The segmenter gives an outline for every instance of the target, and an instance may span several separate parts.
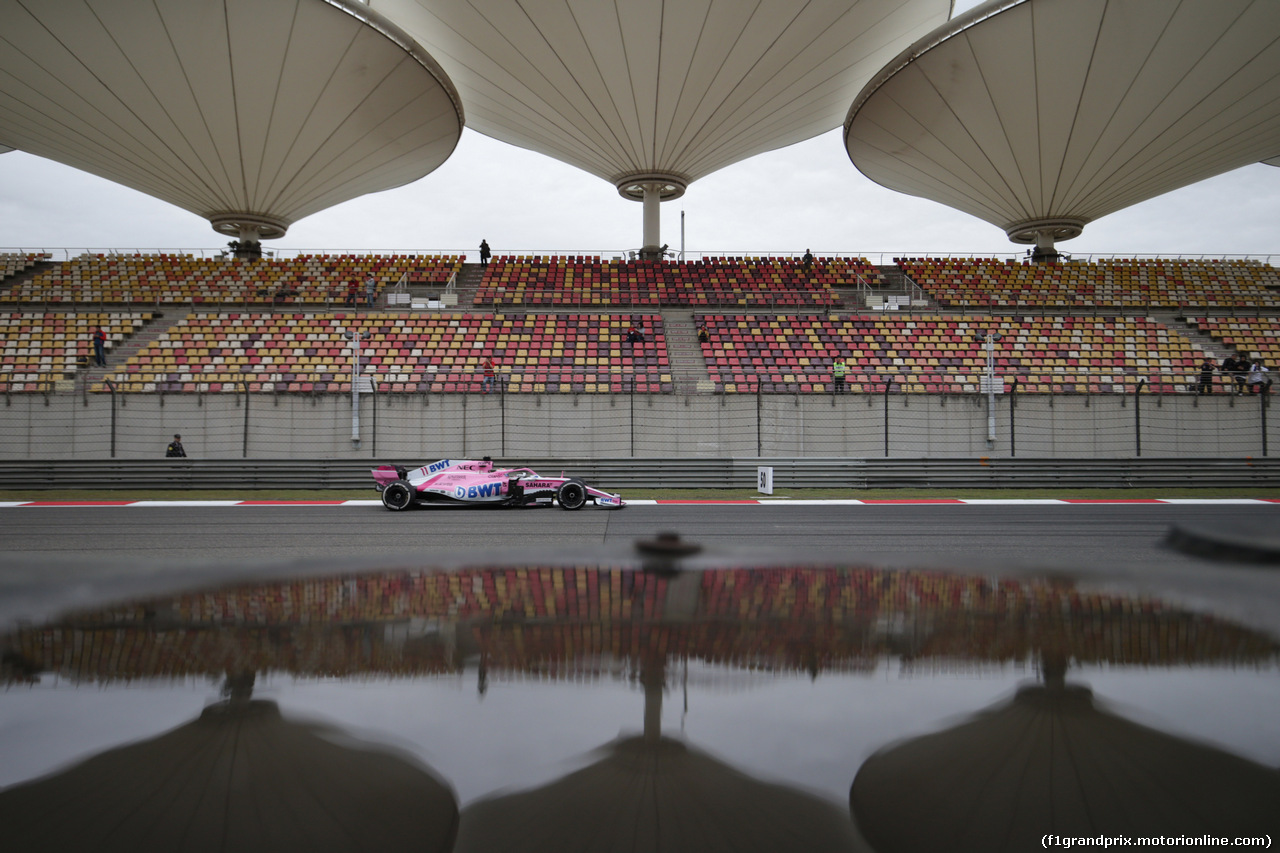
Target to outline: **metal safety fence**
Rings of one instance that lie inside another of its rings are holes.
[[[52,384],[41,392],[0,394],[0,458],[140,458],[160,456],[173,434],[181,434],[188,453],[201,458],[395,457],[408,460],[447,455],[630,457],[1021,457],[1268,456],[1275,440],[1270,393],[1191,393],[1184,377],[1168,376],[1156,384],[1134,375],[1112,383],[1108,392],[1058,392],[1053,382],[1027,392],[1028,382],[966,380],[971,391],[934,394],[891,379],[841,393],[801,390],[804,383],[774,385],[761,381],[731,392],[702,378],[677,376],[667,391],[600,390],[514,391],[508,375],[487,388],[480,377],[451,392],[394,390],[394,383],[375,381],[339,384],[303,393],[254,391],[251,383],[222,383],[217,391],[125,393],[108,381],[98,392],[83,384]]]

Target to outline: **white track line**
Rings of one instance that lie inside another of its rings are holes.
[[[626,500],[626,506],[714,506],[718,505],[757,506],[860,506],[1010,506],[1077,505],[1081,506],[1216,505],[1265,505],[1280,506],[1280,499],[1241,498],[1093,499],[964,499],[941,498],[923,499],[741,499],[676,499],[672,500],[642,499]],[[248,506],[258,508],[289,507],[381,507],[381,500],[354,500],[327,502],[294,501],[246,500],[143,500],[127,502],[95,501],[0,501],[0,508],[46,508],[140,507],[147,508],[184,507],[237,507]]]

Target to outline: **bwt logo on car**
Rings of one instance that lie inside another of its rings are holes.
[[[447,468],[451,465],[451,461],[446,459],[430,464],[427,468],[428,473],[433,473]]]
[[[501,482],[493,482],[484,484],[474,485],[465,488],[460,486],[455,489],[455,496],[460,498],[465,497],[469,499],[492,497],[500,495],[504,484]]]

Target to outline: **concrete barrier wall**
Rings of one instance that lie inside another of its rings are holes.
[[[964,457],[1123,458],[1137,456],[1260,456],[1264,454],[1262,399],[1255,397],[1132,396],[1007,396],[996,399],[994,442],[988,443],[988,408],[984,396],[868,395],[702,395],[390,395],[361,401],[360,447],[353,447],[351,399],[345,396],[203,395],[118,395],[113,407],[110,395],[10,395],[0,406],[0,459],[161,457],[173,433],[181,433],[189,455],[202,458],[369,458],[425,459],[447,455],[592,458],[613,457]],[[1280,438],[1268,402],[1266,451]]]

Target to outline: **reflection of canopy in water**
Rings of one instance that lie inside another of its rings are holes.
[[[478,656],[489,669],[551,674],[590,671],[599,661],[620,662],[656,652],[730,666],[807,672],[865,670],[887,655],[909,662],[1017,662],[1043,652],[1063,653],[1074,660],[1147,665],[1251,661],[1275,657],[1275,641],[1237,625],[1147,599],[1085,591],[1068,584],[1035,580],[1001,580],[941,573],[798,567],[710,570],[665,578],[632,569],[531,567],[459,571],[401,571],[251,585],[171,596],[78,614],[55,626],[26,628],[0,640],[6,681],[53,670],[76,679],[120,679],[251,670],[311,675],[368,673],[415,675],[458,671],[463,660]]]
[[[697,750],[661,736],[663,693],[666,681],[666,658],[660,654],[644,655],[639,667],[644,693],[644,733],[639,737],[621,739],[605,747],[601,760],[541,788],[485,800],[468,807],[462,814],[457,847],[458,851],[577,851],[581,853],[609,853],[620,850],[661,853],[717,853],[792,850],[815,851],[853,851],[860,845],[849,819],[838,807],[791,788],[754,779]]]
[[[58,774],[0,792],[0,820],[7,849],[27,851],[265,851],[449,851],[452,847],[458,820],[457,802],[449,789],[421,767],[388,753],[339,745],[314,729],[284,720],[273,702],[251,701],[212,705],[196,720],[159,737],[103,753]]]
[[[1275,830],[1276,803],[1280,803],[1280,773],[1227,753],[1149,729],[1097,707],[1086,687],[1026,687],[1011,701],[944,731],[910,740],[871,757],[858,772],[850,793],[850,807],[861,832],[882,853],[947,850],[991,853],[1037,849],[1045,833],[1064,836],[1253,835]]]
[[[621,850],[701,853],[800,850],[812,852],[856,850],[855,834],[849,820],[839,808],[791,788],[754,779],[705,754],[666,737],[652,744],[639,737],[621,740],[607,747],[601,760],[541,788],[484,801],[464,809],[457,847],[459,853],[474,851],[576,851],[590,853]]]

